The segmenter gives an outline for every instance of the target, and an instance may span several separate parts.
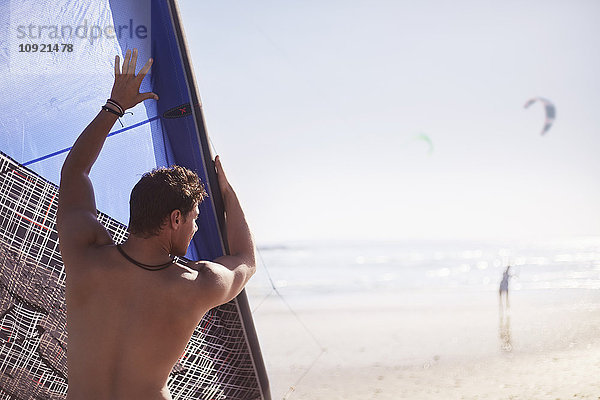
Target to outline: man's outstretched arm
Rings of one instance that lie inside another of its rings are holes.
[[[214,306],[228,302],[238,295],[255,272],[256,267],[255,244],[240,203],[235,192],[229,183],[223,170],[219,157],[217,156],[215,163],[220,189],[224,202],[227,236],[230,255],[223,256],[216,259],[211,263],[206,263],[212,274],[212,279],[208,279],[209,287],[203,289],[212,293]]]
[[[117,119],[117,115],[103,109],[85,129],[78,138],[68,155],[62,167],[59,191],[59,202],[57,218],[57,224],[61,245],[61,250],[68,248],[75,250],[84,246],[107,244],[111,242],[110,236],[96,219],[96,209],[93,188],[88,175],[102,148],[105,140]],[[142,101],[150,98],[159,99],[155,93],[139,93],[139,88],[144,77],[151,67],[152,59],[148,61],[135,77],[135,72],[137,57],[137,49],[132,52],[127,51],[121,72],[119,56],[115,60],[115,80],[110,97],[125,109],[131,108]],[[118,111],[116,107],[107,103],[108,108]]]

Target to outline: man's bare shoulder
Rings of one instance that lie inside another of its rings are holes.
[[[195,281],[198,284],[213,284],[215,280],[218,280],[222,270],[223,266],[213,262],[204,260],[196,261],[192,261],[185,259],[180,259],[176,264],[186,272],[183,276],[187,279]]]
[[[62,251],[65,249],[76,252],[90,246],[100,246],[114,244],[110,235],[106,229],[97,219],[96,214],[83,210],[73,210],[71,211],[60,211],[57,220],[57,229]]]
[[[74,245],[71,243],[59,242],[61,253],[65,268],[68,273],[93,269],[102,266],[106,269],[117,263],[117,258],[113,255],[116,250],[116,246],[109,237],[105,244],[80,245],[82,244]]]
[[[181,262],[177,264],[186,269],[186,273],[182,275],[192,283],[195,291],[194,297],[198,300],[213,307],[225,303],[231,299],[226,298],[231,286],[230,282],[233,272],[222,265],[220,263],[202,260],[203,261],[189,261],[185,264]]]

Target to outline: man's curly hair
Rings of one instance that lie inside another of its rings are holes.
[[[172,211],[178,209],[182,213],[184,220],[189,212],[198,204],[208,197],[203,184],[196,173],[186,168],[177,165],[167,168],[161,167],[144,174],[132,190],[130,198],[130,218],[128,231],[133,234],[147,238],[158,235],[161,229],[167,221]]]

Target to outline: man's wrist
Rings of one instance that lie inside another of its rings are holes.
[[[124,115],[126,111],[126,110],[122,105],[122,103],[115,100],[112,97],[108,99],[106,104],[109,105],[119,111],[119,113]]]
[[[112,108],[108,106],[105,105],[101,107],[104,112],[103,114],[106,114],[111,115],[115,117],[115,119],[117,119],[123,116],[120,112],[115,110]]]
[[[120,110],[115,106],[107,102],[103,107],[103,110],[105,107],[110,109],[116,112],[117,113],[121,114]]]

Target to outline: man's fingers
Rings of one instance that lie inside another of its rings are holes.
[[[228,191],[232,190],[231,186],[227,178],[222,166],[221,161],[219,156],[216,156],[215,161],[215,167],[217,174],[218,182],[220,190],[221,188],[221,192],[224,196]]]
[[[158,100],[158,95],[152,92],[138,93],[143,79],[150,69],[152,64],[153,60],[149,59],[142,68],[137,76],[135,74],[138,55],[138,49],[127,50],[124,59],[122,69],[119,73],[119,56],[116,56],[115,76],[120,75],[127,75],[118,78],[118,83],[116,79],[113,89],[113,94],[120,94],[116,97],[122,98],[127,108],[132,107],[141,102],[151,99]]]
[[[128,74],[129,72],[130,53],[130,50],[127,50],[125,55],[124,60],[122,71],[123,74]]]
[[[138,95],[138,99],[139,99],[138,103],[149,99],[159,100],[159,99],[158,95],[152,92],[144,92],[146,93],[141,93]]]
[[[116,55],[115,60],[115,77],[121,73],[120,70],[120,59],[119,55]]]
[[[138,74],[137,79],[141,82],[144,78],[147,73],[150,69],[153,62],[153,60],[151,57],[145,64]]]
[[[227,182],[227,179],[222,166],[221,161],[219,156],[217,155],[215,158],[215,165],[217,173],[217,174],[220,178],[224,179],[225,182]]]
[[[138,52],[137,48],[134,48],[132,54],[131,63],[130,61],[129,70],[130,73],[135,75],[136,67]]]

